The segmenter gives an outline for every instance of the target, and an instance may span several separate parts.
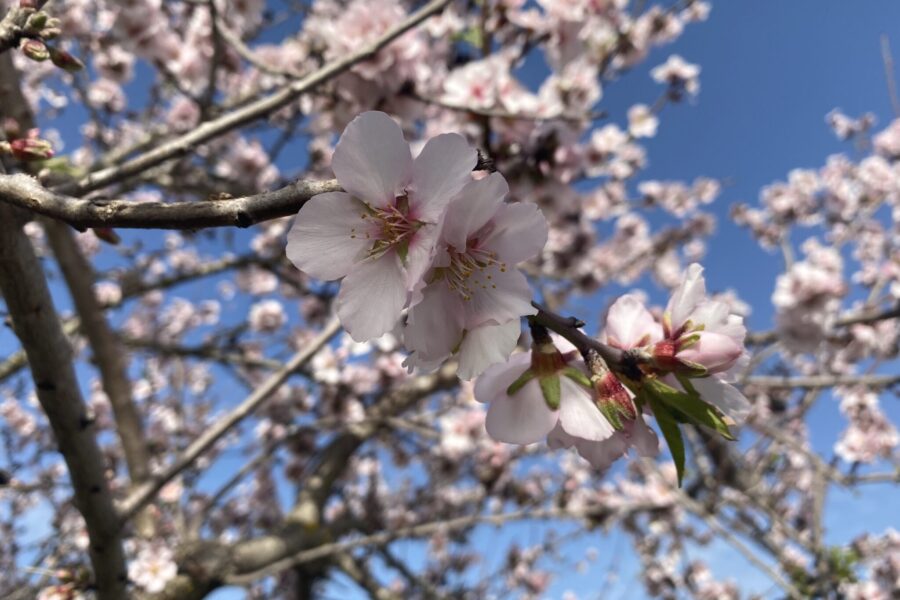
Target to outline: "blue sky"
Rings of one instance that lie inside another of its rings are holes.
[[[752,330],[772,328],[771,295],[775,277],[782,267],[780,255],[763,252],[746,231],[731,224],[727,214],[734,202],[756,203],[761,187],[786,176],[791,168],[820,168],[829,154],[853,151],[848,144],[838,141],[825,122],[825,115],[837,106],[852,117],[868,111],[877,115],[879,128],[888,124],[892,118],[880,51],[880,35],[889,35],[900,65],[900,2],[885,0],[854,2],[831,0],[722,0],[715,2],[708,22],[689,26],[680,41],[654,51],[644,64],[606,87],[601,105],[617,123],[624,124],[627,108],[637,102],[652,103],[662,91],[647,72],[674,52],[702,66],[700,95],[694,100],[664,109],[657,137],[645,143],[650,164],[644,173],[646,179],[692,180],[698,176],[714,177],[729,182],[714,207],[719,225],[704,263],[710,289],[734,288],[754,309],[749,321]],[[609,598],[645,598],[637,577],[638,566],[618,534],[592,536],[574,549],[578,552],[591,545],[599,550],[600,558],[584,573],[568,572],[551,586],[548,598],[558,598],[568,588],[588,598],[600,590],[611,558],[621,553],[616,570],[619,581],[606,590]],[[899,522],[882,507],[900,505],[900,493],[895,486],[881,485],[864,488],[862,496],[841,492],[831,495],[827,539],[838,544],[865,530],[878,532]],[[717,574],[737,579],[746,590],[766,591],[769,586],[726,547],[718,544],[693,555],[710,559]],[[843,425],[833,401],[825,397],[811,415],[814,442],[827,454]],[[504,530],[500,539],[514,539],[523,544],[537,541],[544,525],[527,523]],[[354,597],[351,586],[330,586],[328,594],[337,598]],[[17,347],[8,334],[0,333],[0,357]],[[883,406],[896,424],[900,419],[896,399],[885,399]],[[473,539],[479,544],[497,541],[495,529],[486,529]],[[213,596],[220,599],[242,597],[228,589]],[[605,296],[589,308],[598,313],[609,298]],[[420,548],[411,544],[402,551],[411,559]],[[644,282],[655,299],[663,298],[650,282]],[[283,165],[288,172],[297,165]],[[206,288],[205,297],[214,295]]]

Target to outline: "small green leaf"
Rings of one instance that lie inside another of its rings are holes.
[[[588,389],[592,389],[592,383],[586,374],[579,370],[573,367],[567,367],[561,372],[567,377],[576,383]]]
[[[548,407],[552,410],[558,410],[560,405],[561,393],[561,385],[559,375],[552,375],[539,378],[539,382],[543,395],[545,401]]]
[[[714,430],[727,439],[733,441],[735,439],[728,426],[715,408],[701,399],[699,395],[687,378],[678,378],[687,393],[681,392],[670,386],[658,380],[651,380],[645,383],[648,394],[659,400],[675,412],[674,417],[682,415],[692,424],[705,426]]]
[[[685,447],[679,427],[673,416],[663,404],[651,394],[646,394],[646,400],[648,401],[659,426],[668,445],[676,468],[679,488],[681,487],[684,475],[685,459]]]
[[[506,391],[507,395],[511,396],[518,392],[521,388],[535,377],[535,373],[530,369],[528,369],[517,379],[509,385]]]

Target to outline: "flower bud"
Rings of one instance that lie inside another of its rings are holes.
[[[46,12],[40,11],[29,16],[26,22],[25,29],[26,31],[34,33],[41,31],[47,23],[49,17]]]
[[[59,50],[51,47],[49,48],[50,58],[54,65],[70,73],[78,72],[84,68],[84,64],[78,59],[66,51]]]
[[[623,430],[627,424],[637,418],[637,411],[629,394],[619,379],[608,367],[606,363],[596,351],[590,350],[586,356],[587,365],[591,373],[590,379],[595,395],[595,402],[607,421],[618,431]]]
[[[679,347],[676,357],[679,361],[693,367],[697,365],[702,366],[708,374],[720,373],[729,369],[734,365],[743,353],[743,347],[732,338],[724,334],[700,331],[688,337],[694,341]]]
[[[14,157],[21,161],[43,160],[51,158],[54,154],[51,143],[49,141],[37,138],[21,138],[13,140],[9,143],[10,151]]]
[[[28,39],[22,42],[20,49],[29,59],[39,62],[44,61],[51,57],[48,47],[42,42],[38,40]]]
[[[111,245],[118,245],[121,241],[121,239],[117,232],[112,228],[106,227],[96,227],[91,229],[97,238]]]

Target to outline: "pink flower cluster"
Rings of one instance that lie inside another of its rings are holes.
[[[353,120],[346,128],[333,152],[332,167],[345,192],[322,193],[303,205],[288,235],[287,256],[297,267],[312,276],[327,280],[342,279],[336,307],[341,323],[356,341],[369,341],[396,328],[407,310],[404,338],[411,353],[410,366],[435,367],[456,352],[459,356],[461,377],[472,378],[490,364],[507,358],[518,340],[520,317],[535,313],[527,280],[515,266],[539,253],[547,240],[547,223],[535,205],[504,203],[509,186],[499,173],[476,180],[472,174],[478,155],[460,134],[445,134],[432,138],[414,159],[400,127],[387,114],[367,111]]]

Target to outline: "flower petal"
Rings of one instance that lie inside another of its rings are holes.
[[[388,252],[376,259],[370,259],[357,264],[343,281],[337,300],[337,312],[343,326],[355,341],[362,342],[376,338],[393,329],[399,319],[407,297],[406,276],[398,256],[393,252]]]
[[[458,373],[459,377],[466,380],[471,379],[479,375],[492,364],[505,362],[515,348],[521,332],[521,325],[518,318],[501,325],[483,325],[467,332],[460,346]]]
[[[629,438],[630,444],[636,449],[638,454],[643,457],[654,457],[658,455],[659,451],[659,441],[655,432],[648,425],[644,417],[641,416],[630,425]]]
[[[409,311],[409,317],[404,332],[405,345],[409,350],[417,353],[418,360],[429,361],[447,359],[459,343],[463,335],[463,313],[459,297],[449,292],[441,280],[426,287],[423,292],[423,300]]]
[[[371,111],[360,114],[348,124],[335,148],[332,160],[332,168],[341,186],[348,192],[373,207],[384,208],[394,202],[395,198],[410,183],[413,163],[409,147],[398,124],[385,113]]]
[[[745,420],[751,409],[751,405],[748,399],[736,388],[714,377],[692,379],[691,383],[700,395],[702,400],[718,408],[726,415],[730,417],[737,423],[741,423]]]
[[[533,204],[517,203],[502,205],[493,218],[495,228],[482,245],[497,253],[500,259],[504,261],[511,267],[516,264],[534,257],[542,251],[548,238],[548,223],[539,208]]]
[[[576,446],[578,454],[588,461],[594,468],[602,471],[610,467],[615,461],[624,456],[628,448],[628,442],[625,436],[621,432],[617,432],[616,434],[605,440],[599,441],[577,441]]]
[[[608,310],[605,332],[607,343],[621,349],[630,349],[642,345],[653,343],[662,339],[662,328],[635,295],[623,295]]]
[[[549,410],[545,402],[541,390],[536,380],[532,380],[512,396],[506,395],[505,390],[491,401],[486,417],[485,424],[488,434],[497,441],[516,444],[529,444],[539,441],[551,431],[558,421],[558,412]]]
[[[531,304],[531,290],[524,275],[516,269],[510,269],[504,272],[495,267],[487,269],[472,276],[467,283],[473,291],[471,299],[465,302],[464,307],[466,311],[466,325],[467,329],[486,324],[499,324],[528,315],[536,314],[536,310]]]
[[[483,403],[491,402],[502,395],[506,395],[507,388],[530,367],[531,352],[522,352],[511,356],[505,363],[491,365],[477,380],[474,387],[474,395],[476,400]]]
[[[677,331],[686,321],[694,309],[706,296],[705,281],[702,275],[703,269],[698,263],[692,263],[688,268],[683,281],[675,291],[669,301],[665,313],[668,317],[673,332]]]
[[[503,176],[498,173],[494,173],[484,179],[472,181],[466,185],[454,199],[450,202],[444,222],[442,234],[443,240],[449,245],[459,250],[465,249],[469,238],[488,223],[502,205],[502,201],[509,190],[508,185]]]
[[[472,173],[477,161],[477,152],[461,135],[453,133],[439,135],[430,139],[414,162],[413,173],[413,187],[410,200],[410,205],[414,212],[414,217],[420,220],[435,222],[440,218],[450,200],[472,179]]]
[[[366,238],[365,229],[369,225],[360,216],[364,210],[362,203],[343,191],[316,195],[301,208],[288,233],[286,252],[288,258],[296,267],[313,277],[324,280],[338,279],[347,275],[355,263],[363,258],[372,241]]]
[[[559,413],[559,422],[565,432],[577,438],[593,441],[608,439],[614,432],[612,425],[608,422],[594,403],[591,393],[587,390],[566,377],[561,377],[561,386],[562,398]]]

